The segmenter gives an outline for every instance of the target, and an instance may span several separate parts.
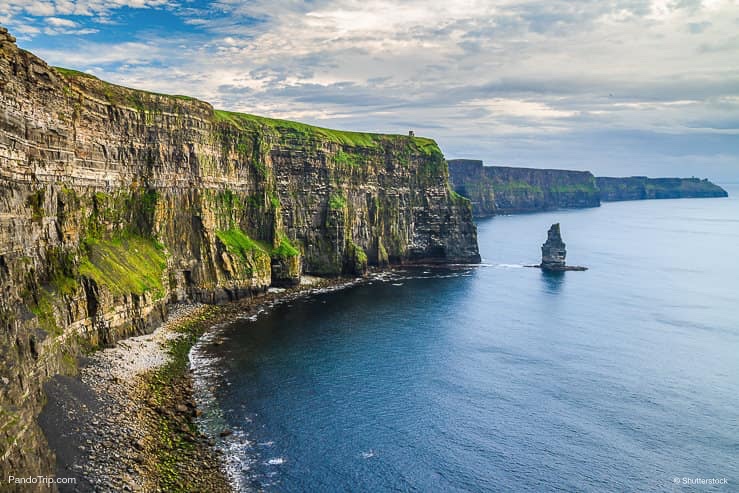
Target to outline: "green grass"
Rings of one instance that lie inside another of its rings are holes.
[[[165,293],[162,278],[166,265],[166,256],[159,243],[149,239],[132,235],[108,240],[100,240],[88,238],[85,242],[88,252],[87,257],[82,260],[79,266],[79,275],[93,279],[97,284],[107,287],[112,293],[121,295],[129,293],[141,295],[147,292],[151,292],[156,300],[163,297]]]
[[[339,192],[334,192],[336,193],[332,193],[329,199],[329,208],[332,210],[342,210],[346,207],[347,203],[346,204],[346,199],[343,194]]]
[[[216,234],[219,239],[224,245],[229,253],[236,255],[246,261],[253,253],[261,254],[265,254],[282,259],[298,256],[300,252],[290,241],[287,237],[281,234],[279,240],[279,245],[275,248],[271,248],[263,242],[251,239],[248,235],[238,228],[234,228],[224,231],[217,231]]]
[[[37,317],[39,326],[50,335],[57,336],[64,332],[57,319],[57,313],[63,313],[67,298],[77,293],[80,288],[80,283],[76,277],[75,260],[75,253],[59,247],[49,247],[45,253],[46,275],[42,280],[42,284],[32,291],[26,290],[23,296],[30,311]]]
[[[54,305],[54,297],[52,293],[43,288],[40,288],[37,293],[37,299],[35,304],[31,304],[30,309],[33,314],[37,317],[40,327],[49,334],[56,336],[61,335],[63,331],[59,326],[56,319]]]
[[[80,286],[79,281],[75,278],[74,255],[58,247],[51,247],[46,252],[46,261],[49,273],[49,278],[47,283],[36,290],[35,297],[28,299],[28,305],[32,313],[37,317],[40,327],[48,333],[55,336],[61,335],[63,331],[57,320],[56,313],[58,308],[64,305],[66,296],[70,296],[76,293]]]
[[[469,199],[459,194],[455,191],[450,188],[450,197],[452,204],[459,205],[471,207],[471,203]]]
[[[245,259],[253,253],[258,252],[267,253],[268,249],[259,242],[252,239],[246,234],[238,228],[230,228],[232,229],[221,231],[217,231],[216,235],[226,248],[229,253],[233,254]]]
[[[567,185],[558,185],[550,187],[550,191],[558,193],[573,193],[580,192],[597,193],[598,191],[593,185],[583,184],[569,184]]]
[[[394,134],[384,134],[338,130],[315,126],[293,121],[271,118],[244,113],[233,112],[222,110],[214,110],[214,117],[216,121],[230,124],[242,130],[258,126],[270,128],[280,133],[304,139],[304,140],[317,139],[323,140],[349,147],[380,148],[383,143],[400,142],[408,142],[423,154],[430,155],[437,152],[441,154],[437,144],[433,139],[418,137],[411,137]],[[340,151],[335,158],[340,164],[358,165],[361,161],[360,157]]]
[[[339,150],[334,157],[335,162],[339,165],[342,166],[357,167],[361,166],[361,157],[354,153],[347,153],[341,150]]]
[[[283,259],[297,256],[301,253],[293,246],[287,237],[281,235],[280,239],[279,246],[271,251],[273,256]]]
[[[496,192],[513,192],[526,191],[534,193],[542,193],[542,189],[538,186],[535,186],[525,182],[516,181],[506,182],[507,183],[495,182],[493,184],[493,190]]]
[[[356,261],[363,264],[367,264],[368,258],[363,248],[358,245],[354,245],[355,251],[355,257]]]
[[[218,110],[214,110],[215,120],[229,123],[243,130],[256,125],[270,128],[282,133],[286,133],[307,139],[318,138],[339,144],[355,147],[377,147],[387,136],[380,134],[366,133],[336,130],[328,129],[292,121],[276,119],[249,114]]]
[[[435,140],[429,138],[419,137],[413,137],[411,140],[415,145],[418,150],[423,154],[430,156],[437,155],[437,157],[441,157],[443,160],[443,156],[439,147]]]
[[[128,234],[105,240],[89,236],[84,240],[80,254],[79,266],[75,260],[77,253],[71,253],[58,248],[50,248],[46,254],[50,278],[31,295],[25,296],[29,309],[37,318],[40,327],[51,335],[58,336],[63,331],[57,319],[56,312],[63,312],[66,300],[81,289],[80,277],[88,278],[116,295],[151,293],[155,299],[160,299],[166,294],[162,278],[166,267],[166,257],[163,246],[155,240]]]
[[[353,266],[354,274],[361,274],[365,272],[367,268],[368,260],[366,253],[362,247],[353,242],[354,241],[349,240],[347,246],[348,253],[353,262]]]
[[[198,101],[197,99],[189,96],[181,95],[173,95],[160,93],[138,89],[135,89],[106,82],[91,74],[68,68],[53,66],[52,68],[59,73],[69,78],[86,78],[98,81],[107,87],[110,92],[110,90],[121,89],[146,95],[170,98],[186,101]]]
[[[72,69],[65,68],[61,67],[53,66],[52,68],[61,74],[68,77],[84,77],[99,80],[98,78],[93,75],[87,73]]]
[[[269,199],[273,209],[277,209],[281,207],[281,205],[278,195],[273,192],[269,192]]]
[[[50,288],[58,295],[65,296],[74,294],[77,290],[79,286],[75,273],[75,252],[58,247],[51,247],[46,250],[46,262],[49,273],[50,281]]]
[[[57,273],[52,280],[52,284],[55,288],[58,294],[63,295],[70,295],[74,293],[79,286],[77,280],[62,273]]]

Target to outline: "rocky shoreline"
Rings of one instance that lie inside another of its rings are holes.
[[[203,435],[197,428],[195,420],[201,413],[194,400],[188,357],[189,350],[201,335],[214,326],[240,316],[250,316],[278,302],[308,295],[327,289],[338,289],[358,283],[361,279],[321,279],[306,277],[305,283],[292,288],[275,290],[225,305],[180,304],[172,307],[167,321],[150,334],[119,341],[114,347],[95,352],[82,360],[78,377],[57,376],[46,385],[48,402],[38,420],[57,459],[57,477],[75,478],[76,484],[59,484],[59,491],[85,491],[106,492],[199,491],[220,492],[233,491],[216,447],[217,437]]]

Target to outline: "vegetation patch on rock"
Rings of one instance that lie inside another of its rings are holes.
[[[218,238],[223,244],[228,252],[232,254],[237,255],[243,259],[247,259],[255,252],[267,253],[265,246],[254,240],[241,230],[237,228],[232,228],[228,230],[217,231],[216,234]]]
[[[79,267],[79,274],[93,280],[99,285],[106,286],[112,293],[120,295],[130,293],[141,295],[148,292],[152,294],[154,299],[161,299],[165,293],[162,279],[166,265],[166,255],[162,246],[150,239],[131,235],[105,240],[88,238],[85,242],[87,257],[82,260]]]

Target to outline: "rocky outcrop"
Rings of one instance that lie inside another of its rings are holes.
[[[649,178],[642,176],[620,178],[614,177],[599,177],[595,179],[600,192],[602,201],[616,201],[675,198],[696,198],[727,197],[728,193],[722,188],[706,179],[690,178]]]
[[[436,143],[426,138],[333,131],[296,123],[214,110],[208,103],[181,96],[170,96],[128,89],[73,71],[52,68],[30,53],[19,49],[4,30],[0,36],[0,265],[0,476],[52,474],[52,460],[34,420],[44,402],[42,383],[54,374],[73,371],[80,348],[95,348],[144,331],[167,316],[167,303],[183,300],[220,302],[264,291],[268,286],[297,284],[303,272],[325,275],[360,275],[371,265],[429,262],[479,262],[470,203],[449,189],[447,165]]]
[[[657,178],[637,177],[621,178],[595,177],[589,172],[562,170],[483,166],[482,160],[448,160],[451,181],[456,192],[471,200],[475,217],[485,217],[501,214],[542,211],[563,208],[575,208],[598,207],[601,201],[609,201],[675,198],[727,197],[727,191],[705,179],[689,178]]]
[[[565,268],[566,250],[566,246],[561,237],[560,228],[560,223],[555,223],[549,228],[546,242],[541,246],[542,254],[542,260],[540,265],[543,270],[561,270]]]
[[[587,267],[577,266],[570,266],[566,265],[566,247],[561,237],[560,227],[560,223],[555,223],[549,228],[546,242],[541,246],[542,256],[541,264],[528,267],[537,267],[546,272],[583,271],[587,270]]]
[[[599,194],[595,184],[595,179],[590,172],[493,166],[484,166],[481,160],[449,160],[450,178],[457,193],[472,200],[474,216],[484,217],[493,215],[543,211],[561,208],[572,208],[595,207],[600,205]]]

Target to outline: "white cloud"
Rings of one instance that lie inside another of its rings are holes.
[[[11,12],[16,11],[24,11],[29,14],[39,16],[44,16],[53,15],[55,12],[54,4],[50,1],[38,0],[33,0],[26,3],[25,8],[20,8],[22,4],[12,2],[8,5],[3,5],[3,9],[6,9]]]
[[[474,100],[468,102],[467,104],[472,107],[484,108],[491,114],[497,116],[507,116],[533,119],[538,120],[556,119],[573,117],[578,115],[579,111],[558,110],[544,103],[517,99],[497,98]]]
[[[56,50],[40,50],[39,55],[57,65],[63,64],[68,67],[76,67],[85,68],[93,66],[99,66],[114,63],[127,63],[131,65],[144,64],[162,60],[166,57],[156,45],[148,43],[131,42],[124,43],[102,47],[93,43],[82,43],[78,45],[79,49],[75,52]]]
[[[57,27],[67,27],[71,28],[79,26],[77,23],[69,19],[60,18],[56,17],[49,17],[45,19],[46,23],[52,26]]]
[[[51,63],[83,68],[98,66],[97,75],[124,84],[158,91],[194,95],[224,108],[305,120],[326,126],[406,132],[409,127],[436,138],[452,151],[474,149],[482,158],[500,156],[499,148],[524,157],[542,135],[559,136],[587,133],[629,132],[670,135],[705,135],[705,148],[717,145],[712,138],[734,133],[739,125],[739,83],[739,37],[736,33],[739,5],[735,0],[676,2],[672,0],[589,2],[562,0],[459,0],[408,0],[401,3],[384,0],[290,0],[216,1],[205,9],[189,2],[179,5],[162,0],[59,0],[48,2],[33,1],[34,9],[54,7],[45,29],[92,29],[95,25],[61,26],[50,20],[77,13],[116,23],[115,9],[121,6],[158,8],[165,7],[180,14],[185,24],[196,28],[198,35],[137,33],[132,25],[131,41],[119,43],[83,43],[41,52]],[[32,3],[24,0],[10,13],[27,12]],[[578,147],[568,143],[561,152]]]
[[[175,5],[169,0],[0,0],[0,12],[14,15],[28,15],[44,17],[58,15],[70,15],[89,16],[106,14],[124,7],[135,8],[154,8]]]

